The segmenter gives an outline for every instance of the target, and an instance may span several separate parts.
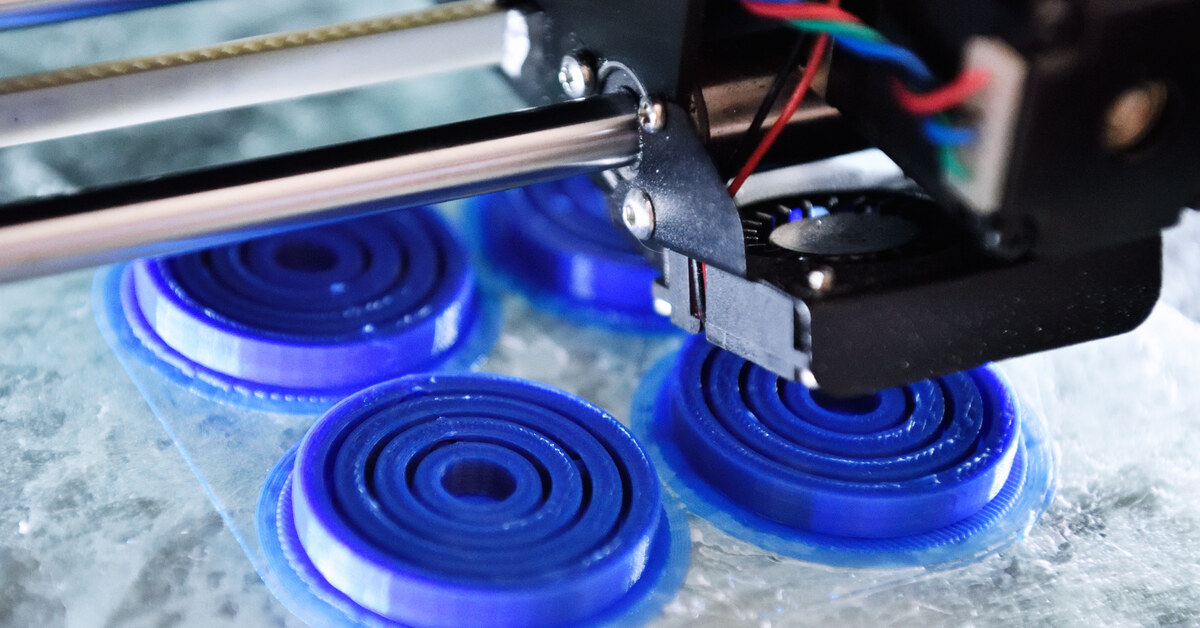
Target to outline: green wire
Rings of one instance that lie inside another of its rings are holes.
[[[827,33],[833,36],[846,36],[878,42],[886,42],[886,38],[879,32],[863,24],[847,22],[820,20],[794,20],[790,22],[797,29],[808,32]]]
[[[952,178],[961,181],[966,181],[972,178],[972,174],[970,170],[959,158],[954,147],[949,145],[944,145],[939,147],[939,160],[941,164],[942,170]],[[940,123],[944,125],[950,125],[952,122],[947,114],[941,113],[936,115],[935,119]]]
[[[948,145],[940,147],[939,152],[941,166],[944,171],[952,178],[959,181],[966,181],[972,179],[972,174],[970,170],[958,157],[953,147]]]
[[[813,33],[824,33],[833,36],[853,37],[875,42],[888,42],[882,34],[868,26],[859,23],[823,20],[790,20],[791,25],[800,30]],[[961,181],[972,179],[972,174],[969,168],[959,158],[953,146],[938,146],[939,159],[942,170],[952,178]],[[942,113],[937,119],[942,123],[949,124],[949,118]]]

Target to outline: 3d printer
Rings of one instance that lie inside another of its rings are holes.
[[[656,307],[677,324],[791,379],[836,395],[852,395],[963,369],[986,361],[1119,333],[1139,324],[1157,298],[1160,233],[1197,194],[1187,175],[1195,172],[1194,53],[1180,32],[1196,21],[1196,10],[1185,2],[846,3],[846,7],[789,2],[595,3],[550,1],[534,6],[452,2],[423,12],[235,42],[213,47],[7,79],[0,86],[0,109],[11,114],[0,141],[11,144],[339,89],[450,68],[496,64],[535,110],[11,205],[0,210],[0,274],[21,277],[137,255],[178,252],[279,230],[587,172],[609,195],[613,221],[642,244],[660,271]],[[18,7],[87,12],[102,4],[27,2]]]
[[[418,205],[578,173],[603,173],[615,213],[662,268],[659,298],[675,323],[784,376],[838,394],[859,393],[1130,330],[1145,318],[1156,299],[1160,275],[1159,235],[1197,195],[1200,125],[1194,112],[1200,54],[1186,32],[1200,15],[1200,4],[1183,0],[1144,2],[995,1],[847,2],[846,9],[773,2],[595,2],[550,0],[535,6],[474,1],[441,5],[423,14],[0,81],[1,141],[10,144],[363,84],[430,70],[497,62],[536,108],[497,117],[15,204],[0,211],[0,267],[8,280],[152,252],[179,251],[285,226],[369,212],[384,199]],[[830,33],[838,44],[826,69],[821,45],[788,112],[779,113],[808,39],[801,32]],[[727,185],[771,122],[778,141],[737,203]],[[280,86],[273,76],[301,62],[311,78],[300,86]],[[422,51],[417,62],[374,54],[399,46]],[[896,166],[865,149],[882,149]]]

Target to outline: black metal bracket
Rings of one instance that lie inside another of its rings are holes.
[[[654,249],[668,249],[740,276],[746,273],[745,247],[738,210],[696,132],[687,113],[680,106],[668,104],[664,108],[666,119],[663,129],[656,132],[643,131],[642,155],[638,164],[623,170],[612,197],[620,201],[635,189],[644,192],[653,208],[654,224],[653,234],[642,243]]]

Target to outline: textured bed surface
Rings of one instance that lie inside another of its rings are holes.
[[[1128,336],[1023,359],[1006,366],[1019,392],[1041,411],[1060,449],[1061,485],[1051,508],[1025,542],[963,569],[893,578],[877,572],[839,573],[855,593],[818,600],[796,594],[830,574],[760,551],[693,520],[693,565],[685,589],[659,622],[671,626],[780,625],[1006,624],[1193,625],[1200,621],[1200,464],[1193,445],[1200,440],[1200,216],[1192,211],[1166,238],[1164,302],[1144,328]],[[0,286],[0,626],[246,626],[299,624],[269,594],[164,431],[101,338],[90,305],[91,271]],[[10,199],[233,158],[262,154],[508,109],[513,103],[490,73],[435,79],[74,139],[0,150],[0,198]],[[254,3],[209,0],[75,25],[0,35],[0,72],[8,74],[149,52],[396,10],[396,1],[359,0],[341,5],[315,0],[264,0]],[[639,374],[671,348],[668,344],[576,330],[510,299],[505,307],[510,320],[488,368],[548,381],[589,398],[627,421],[628,402]],[[491,100],[476,97],[480,87],[500,95]]]

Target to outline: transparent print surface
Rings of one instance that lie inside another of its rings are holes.
[[[82,272],[0,287],[0,626],[215,626],[301,625],[270,594],[257,574],[252,512],[264,477],[281,455],[301,438],[314,417],[253,412],[204,399],[161,379],[152,367],[129,360],[126,374],[94,324],[90,273]],[[1193,625],[1200,620],[1200,470],[1195,444],[1200,441],[1200,266],[1200,216],[1193,211],[1167,238],[1165,305],[1141,329],[1121,337],[1002,364],[1016,391],[1041,415],[1059,455],[1059,485],[1054,502],[1025,539],[967,566],[943,571],[833,569],[770,554],[692,516],[692,564],[684,587],[654,626],[941,625]],[[0,150],[0,197],[6,200],[337,141],[503,110],[516,104],[495,75],[477,72],[461,78],[436,77],[371,90]],[[206,44],[226,39],[390,12],[417,5],[380,0],[333,3],[317,0],[207,0],[75,24],[3,34],[0,47],[6,75]],[[543,381],[586,397],[627,423],[631,398],[644,371],[673,350],[677,339],[628,338],[570,324],[508,298],[504,333],[483,368]],[[203,495],[176,442],[205,481],[209,494]]]

